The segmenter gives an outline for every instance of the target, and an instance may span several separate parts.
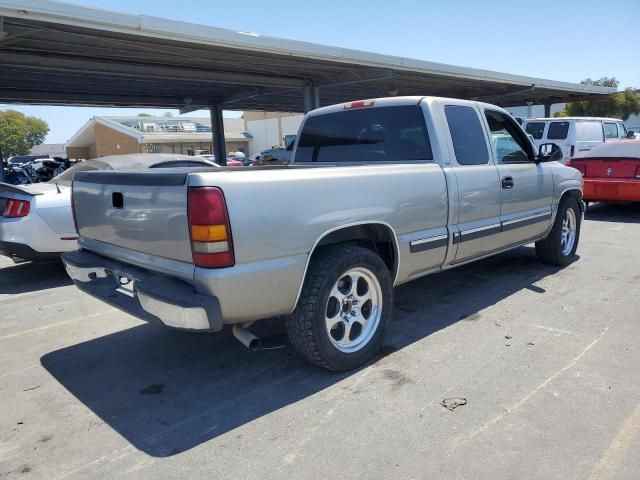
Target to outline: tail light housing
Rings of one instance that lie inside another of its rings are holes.
[[[640,167],[639,165],[636,169],[635,174],[635,179],[640,179]]]
[[[226,203],[222,190],[216,187],[189,187],[188,192],[188,219],[193,261],[196,266],[206,268],[217,268],[230,267],[235,264],[234,252],[229,219]]]
[[[4,210],[2,216],[6,218],[18,218],[27,216],[30,210],[30,202],[26,200],[21,200],[8,198],[6,202]]]
[[[574,156],[575,151],[575,147],[576,146],[572,145],[570,147],[570,157],[573,158]]]
[[[583,177],[586,175],[586,166],[584,163],[580,163],[574,164],[573,163],[569,166],[571,166],[579,171]]]

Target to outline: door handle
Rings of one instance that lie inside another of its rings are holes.
[[[514,187],[514,181],[512,177],[510,176],[506,176],[508,177],[503,177],[501,183],[503,189],[510,189]]]

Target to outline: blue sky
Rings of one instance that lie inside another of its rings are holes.
[[[221,1],[131,0],[76,0],[75,3],[126,12],[137,13],[275,36],[433,61],[564,81],[578,81],[587,77],[616,76],[621,82],[621,87],[640,87],[640,0],[619,0],[607,3],[591,0],[537,0],[525,3],[512,0],[458,1],[398,0],[393,1],[325,0],[315,2],[272,0]],[[52,128],[46,142],[61,143],[67,140],[93,115],[112,115],[135,114],[145,110],[64,107],[0,106],[0,108],[13,108],[46,120]],[[167,110],[148,111],[161,114]]]

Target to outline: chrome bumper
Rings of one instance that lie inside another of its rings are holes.
[[[63,253],[62,260],[68,274],[79,289],[117,308],[146,321],[162,324],[166,326],[182,330],[215,332],[222,329],[223,322],[219,303],[216,297],[196,293],[190,284],[168,277],[156,275],[142,269],[97,255],[85,250]]]

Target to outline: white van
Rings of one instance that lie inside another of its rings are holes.
[[[536,148],[545,143],[555,143],[563,151],[565,163],[581,152],[585,152],[606,141],[621,139],[627,138],[627,131],[622,120],[618,119],[595,117],[560,117],[556,118],[544,118],[526,119],[523,126],[528,134],[533,136]]]

